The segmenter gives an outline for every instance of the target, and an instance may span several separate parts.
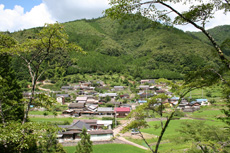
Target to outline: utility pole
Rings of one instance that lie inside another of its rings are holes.
[[[116,102],[115,104],[115,128],[117,124],[116,115]]]

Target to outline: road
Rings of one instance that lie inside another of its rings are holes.
[[[121,132],[124,127],[130,123],[133,119],[128,120],[126,123],[125,123],[117,127],[113,130],[114,136],[118,139],[126,143],[137,147],[145,150],[147,150],[149,149],[145,147],[130,141],[124,138],[122,133]]]

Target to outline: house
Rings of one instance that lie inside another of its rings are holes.
[[[62,112],[63,115],[71,115],[72,117],[72,115],[76,116],[80,116],[82,111],[83,113],[85,109],[85,103],[71,103],[71,105],[70,103],[68,107],[69,109]]]
[[[75,109],[84,108],[85,106],[85,104],[81,103],[71,103],[70,105],[69,103],[69,107],[68,105],[69,109]]]
[[[104,128],[108,129],[112,129],[112,127],[113,121],[111,120],[97,120],[97,125],[98,129],[103,129]]]
[[[161,89],[159,90],[154,91],[158,94],[166,93],[166,91]]]
[[[63,91],[73,90],[73,87],[71,86],[62,86],[61,89]]]
[[[70,116],[74,115],[75,111],[73,110],[68,109],[68,110],[63,111],[62,113],[65,117],[65,115],[70,115]]]
[[[112,97],[110,98],[114,98],[117,97],[117,93],[106,93],[102,94],[99,94],[99,97],[104,98],[107,96]]]
[[[97,112],[98,115],[113,116],[115,114],[113,108],[111,107],[98,107]]]
[[[202,107],[203,106],[210,105],[210,104],[207,99],[196,99],[196,102],[200,103]]]
[[[147,79],[145,80],[141,80],[140,83],[143,84],[147,84],[145,83],[151,84],[155,84],[155,80],[151,79],[152,80]]]
[[[119,91],[124,90],[124,86],[114,86],[114,90],[117,91]]]
[[[123,118],[121,117],[126,117],[130,112],[130,108],[128,107],[117,107],[114,109],[116,116],[116,117]]]
[[[121,97],[119,98],[125,99],[129,99],[130,98],[129,94],[124,94],[119,96]]]
[[[86,103],[88,97],[76,97],[76,101],[77,103],[81,102],[82,103]]]
[[[129,104],[123,104],[119,107],[127,107],[131,109],[129,110],[132,110],[132,106]]]
[[[102,141],[111,140],[113,137],[113,131],[111,130],[94,130],[96,131],[91,131],[87,132],[90,134],[90,140],[93,141]]]
[[[173,93],[171,92],[166,92],[165,94],[170,97],[172,97]]]
[[[95,112],[97,111],[98,105],[89,105],[86,109],[90,111]]]
[[[142,84],[149,83],[150,80],[141,80],[140,83]]]
[[[59,142],[61,142],[71,140],[80,139],[80,133],[81,133],[83,128],[87,128],[85,129],[90,130],[90,125],[89,125],[82,121],[78,120],[79,121],[75,121],[70,125],[57,125],[60,127],[65,129],[64,131],[60,132],[59,131],[58,138]]]
[[[150,86],[148,85],[141,85],[137,88],[140,90],[148,90]]]
[[[57,102],[61,103],[59,104],[64,104],[65,103],[65,99],[68,98],[70,98],[70,95],[68,94],[56,94],[56,98]]]
[[[147,103],[147,100],[138,100],[139,105],[140,104]]]
[[[183,112],[192,112],[196,111],[200,109],[200,106],[187,106],[189,105],[186,106],[183,108],[182,109]]]
[[[98,100],[92,99],[87,99],[86,104],[98,104]]]
[[[143,99],[147,98],[152,97],[155,95],[151,93],[142,93],[138,95],[141,97],[139,98]]]
[[[91,136],[91,141],[101,141],[110,140],[113,136],[113,131],[109,129],[111,129],[112,121],[107,120],[103,121],[99,120],[100,121],[94,120],[74,120],[72,124],[70,125],[57,125],[60,127],[64,129],[66,130],[64,130],[59,132],[58,137],[59,142],[71,141],[76,140],[80,141],[80,133],[81,133],[83,128],[86,128],[88,132]],[[100,130],[104,127],[106,127],[110,130]]]
[[[92,83],[90,82],[84,82],[83,81],[82,86],[87,86],[87,87],[91,86]]]
[[[74,88],[72,89],[76,90],[79,90],[80,89],[80,85],[76,85],[72,87]]]

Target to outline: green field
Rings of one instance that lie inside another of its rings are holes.
[[[200,122],[197,120],[172,120],[169,124],[169,125],[164,135],[163,140],[165,139],[169,139],[173,138],[179,134],[177,130],[178,129],[179,129],[182,124],[186,121],[191,122]],[[145,129],[143,129],[140,131],[147,133],[157,135],[159,136],[161,131],[160,124],[160,122],[158,121],[151,121],[153,122],[149,122],[150,127]],[[208,120],[203,122],[205,122],[205,123],[209,125],[213,125],[217,126],[224,127],[226,124],[219,120],[214,120],[212,121]],[[156,126],[160,128],[155,128]],[[165,121],[164,122],[165,124]]]
[[[180,153],[184,152],[184,149],[188,148],[192,145],[191,144],[190,142],[184,143],[179,143],[179,145],[176,141],[177,138],[181,137],[181,135],[178,131],[183,123],[184,122],[201,122],[198,120],[192,120],[188,119],[190,120],[172,120],[169,125],[164,135],[159,148],[159,152],[166,153]],[[161,131],[160,124],[160,122],[158,121],[153,121],[149,122],[150,127],[141,130],[142,132],[159,136]],[[212,120],[205,120],[207,121],[203,121],[204,123],[208,125],[213,125],[221,127],[219,128],[225,127],[226,124],[220,121],[221,120],[216,120],[210,121]],[[147,147],[147,146],[144,141],[145,140],[139,139],[135,139],[128,137],[126,137],[126,139],[133,142],[143,146]],[[152,147],[154,150],[157,140],[157,138],[153,138],[151,139],[146,139],[146,140]],[[154,128],[157,127],[159,128]]]
[[[55,115],[51,112],[45,111],[31,111],[30,110],[29,115],[44,115],[44,113],[47,113],[47,115]],[[60,110],[59,112],[55,112],[58,114],[62,114],[62,113]]]
[[[93,148],[93,153],[146,153],[146,151],[142,149],[138,148],[137,147],[125,144],[105,144],[101,145],[94,145]],[[64,147],[65,151],[68,153],[75,153],[75,146],[67,146],[69,147]]]
[[[34,122],[52,122],[59,123],[57,122],[62,123],[66,121],[68,121],[70,123],[72,123],[74,119],[77,119],[75,118],[68,117],[67,119],[67,117],[63,118],[65,117],[61,118],[55,117],[50,118],[46,117],[48,118],[44,117],[39,117],[41,118],[35,117],[30,117],[30,120]]]

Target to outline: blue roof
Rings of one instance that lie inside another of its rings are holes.
[[[148,101],[144,100],[140,100],[137,102],[142,103],[146,103]]]
[[[190,102],[190,104],[195,104],[196,102],[197,101],[194,101]]]
[[[181,98],[177,97],[173,97],[170,99],[174,99],[179,100]]]
[[[197,102],[203,102],[203,101],[207,102],[209,100],[205,99],[196,99]]]

